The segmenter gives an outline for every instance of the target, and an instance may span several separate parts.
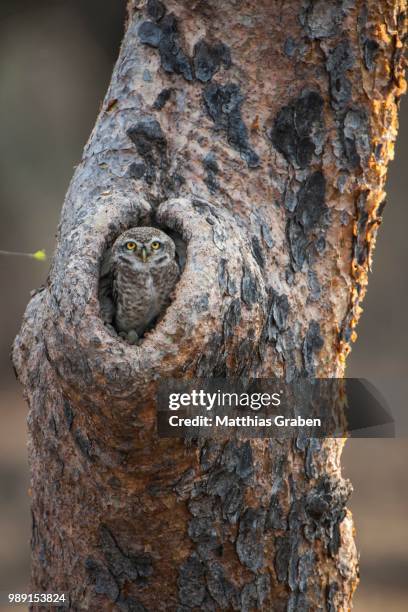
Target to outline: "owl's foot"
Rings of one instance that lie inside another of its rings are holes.
[[[141,340],[135,330],[132,330],[128,332],[127,337],[127,342],[130,344],[135,345],[140,344]]]
[[[119,332],[119,336],[125,340],[128,344],[133,345],[139,345],[141,341],[141,340],[135,330],[131,330],[128,332]]]

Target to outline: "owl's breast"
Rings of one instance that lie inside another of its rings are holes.
[[[145,283],[145,296],[146,306],[147,312],[152,312],[156,317],[160,309],[159,294],[153,276],[147,273]]]
[[[146,328],[160,313],[161,307],[160,292],[159,292],[154,278],[151,273],[135,272],[131,270],[119,271],[116,276],[114,290],[116,301],[116,317],[115,315],[116,326],[118,330],[128,332],[134,329],[140,336]]]

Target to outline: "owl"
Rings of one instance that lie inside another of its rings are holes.
[[[175,242],[164,231],[151,227],[136,227],[126,231],[116,239],[102,266],[99,296],[101,305],[101,314],[106,324],[113,326],[118,334],[131,344],[138,344],[144,332],[152,326],[169,304],[172,292],[178,280],[180,272],[177,260]]]

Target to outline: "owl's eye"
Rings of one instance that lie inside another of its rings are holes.
[[[151,244],[151,248],[154,250],[158,250],[161,246],[161,243],[157,241],[153,241]]]
[[[136,243],[132,241],[130,241],[126,243],[126,246],[127,250],[132,251],[134,251],[136,248]]]

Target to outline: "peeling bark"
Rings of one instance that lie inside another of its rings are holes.
[[[131,1],[125,38],[102,109],[71,184],[63,208],[55,255],[46,286],[31,299],[14,346],[13,360],[30,406],[29,421],[32,510],[32,591],[69,592],[71,610],[348,610],[357,581],[357,563],[351,515],[345,507],[352,488],[340,475],[341,440],[331,440],[192,442],[159,439],[155,432],[155,391],[159,377],[282,377],[289,381],[298,373],[324,377],[342,376],[360,312],[376,233],[381,220],[386,170],[396,136],[398,99],[405,90],[402,53],[406,22],[404,0],[229,1]],[[187,246],[186,264],[170,308],[139,346],[128,346],[103,325],[97,294],[102,256],[119,234],[131,226],[153,224],[177,232]]]

